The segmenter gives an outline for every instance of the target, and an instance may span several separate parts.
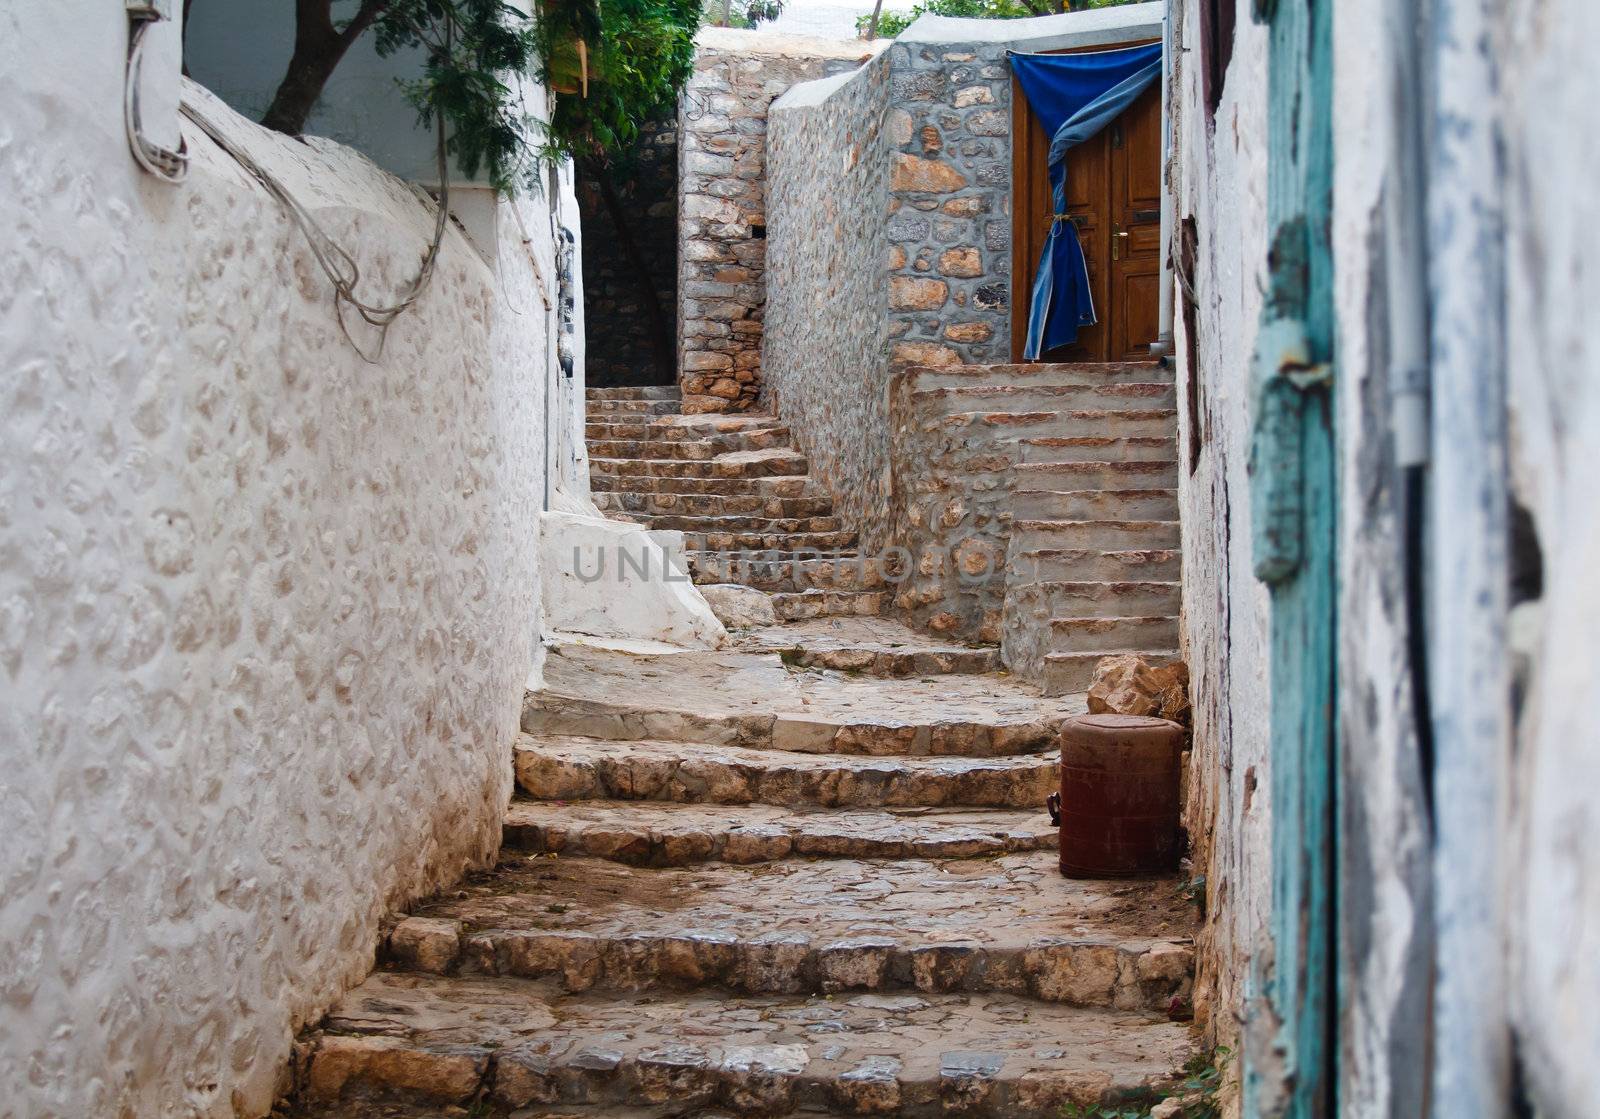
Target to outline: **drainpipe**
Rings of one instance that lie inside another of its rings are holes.
[[[1169,133],[1171,122],[1168,109],[1171,93],[1171,59],[1176,46],[1172,40],[1172,24],[1169,9],[1163,11],[1163,28],[1161,122],[1162,150],[1161,158],[1160,239],[1162,250],[1159,296],[1158,339],[1151,346],[1151,356],[1168,361],[1173,353],[1174,292],[1173,247],[1175,205],[1171,166],[1172,139]]]
[[[1508,659],[1508,514],[1501,174],[1497,154],[1498,77],[1491,49],[1495,0],[1433,0],[1423,55],[1430,61],[1427,223],[1432,355],[1432,464],[1429,476],[1430,687],[1434,714],[1436,812],[1433,881],[1436,940],[1432,1114],[1437,1119],[1496,1119],[1506,1113],[1510,1080],[1506,941],[1501,921],[1507,871],[1500,854],[1508,845],[1510,746],[1510,675]]]

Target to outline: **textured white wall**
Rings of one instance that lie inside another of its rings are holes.
[[[1208,1028],[1215,1041],[1235,1045],[1252,954],[1263,940],[1270,899],[1268,731],[1268,595],[1252,572],[1248,463],[1251,429],[1251,353],[1261,306],[1266,234],[1266,34],[1244,18],[1214,125],[1206,120],[1200,74],[1198,5],[1173,4],[1174,33],[1184,50],[1172,59],[1169,110],[1177,133],[1173,171],[1179,219],[1192,215],[1198,228],[1198,261],[1192,283],[1197,302],[1198,369],[1189,369],[1189,345],[1180,305],[1177,327],[1180,500],[1183,537],[1183,642],[1191,674],[1195,730],[1187,823],[1208,877],[1206,921],[1200,939],[1202,971],[1197,988],[1197,1012],[1210,1014]]]
[[[1508,392],[1515,491],[1535,520],[1543,553],[1544,594],[1518,628],[1533,665],[1517,730],[1514,853],[1507,861],[1512,873],[1512,999],[1528,1084],[1542,1115],[1563,1119],[1592,1115],[1600,1092],[1600,1023],[1593,1008],[1600,985],[1600,826],[1600,738],[1592,721],[1600,696],[1595,640],[1600,620],[1600,508],[1595,495],[1595,451],[1600,445],[1600,342],[1594,331],[1594,309],[1600,302],[1596,230],[1600,228],[1600,146],[1593,142],[1600,83],[1591,48],[1600,38],[1600,10],[1588,0],[1536,0],[1505,10],[1503,79],[1507,95],[1503,121],[1506,163]]]
[[[364,363],[340,335],[324,278],[275,203],[191,127],[192,177],[176,189],[141,176],[128,154],[119,119],[125,24],[116,0],[0,6],[0,221],[8,264],[0,273],[0,818],[7,822],[0,884],[0,1117],[262,1114],[298,1027],[369,968],[384,909],[431,890],[495,852],[523,681],[533,664],[549,316],[535,288],[555,281],[545,201],[524,205],[529,248],[509,232],[495,272],[453,229],[430,291],[394,327],[382,362]],[[393,292],[412,275],[431,228],[428,205],[346,148],[257,135],[251,143],[357,254],[373,292]]]

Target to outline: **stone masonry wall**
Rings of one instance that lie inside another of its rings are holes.
[[[889,151],[883,131],[888,91],[888,59],[881,55],[855,73],[798,85],[772,105],[768,137],[769,251],[768,294],[763,351],[763,399],[790,423],[797,445],[812,459],[813,473],[833,494],[838,512],[861,531],[864,547],[875,551],[885,543],[890,519],[889,432],[884,354],[886,313],[884,212],[888,201]]]
[[[199,130],[185,124],[191,174],[176,187],[144,175],[130,157],[121,117],[128,20],[96,0],[10,7],[0,57],[8,158],[0,159],[0,219],[9,264],[0,285],[0,729],[0,816],[10,828],[0,859],[0,1114],[43,1119],[146,1115],[241,1119],[266,1114],[286,1072],[293,1034],[370,970],[386,913],[493,862],[511,782],[511,747],[537,643],[537,521],[554,342],[541,297],[557,298],[548,201],[518,202],[531,238],[506,237],[493,272],[474,244],[449,228],[431,285],[393,326],[381,359],[363,361],[335,321],[330,288],[284,208]],[[360,263],[364,293],[381,299],[409,284],[434,225],[432,204],[349,148],[313,136],[302,142],[259,129],[195,87],[205,114],[287,185]],[[147,74],[165,60],[177,84],[176,27],[158,25],[174,49],[147,54]],[[176,110],[145,100],[146,124],[176,128]],[[577,224],[570,187],[561,187],[561,221]],[[371,351],[373,333],[351,320],[349,331]]]
[[[680,99],[679,361],[686,413],[747,410],[760,396],[761,345],[766,297],[765,267],[767,246],[766,141],[768,107],[773,100],[797,83],[853,69],[871,55],[865,44],[716,28],[701,31],[694,72]]]
[[[1011,85],[1004,44],[945,45],[898,42],[889,50],[892,72],[889,135],[894,149],[888,224],[890,361],[893,366],[1003,363],[1009,359],[1011,187]]]
[[[587,384],[592,387],[667,384],[675,377],[674,330],[678,264],[677,249],[678,126],[675,116],[645,124],[634,149],[611,179],[628,218],[628,228],[647,269],[663,316],[661,339],[652,338],[652,324],[632,263],[622,248],[612,216],[604,204],[598,184],[579,173],[578,194],[583,231],[584,318],[588,327]],[[664,351],[658,362],[657,345]]]

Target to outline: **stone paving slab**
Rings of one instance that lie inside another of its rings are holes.
[[[640,869],[605,860],[514,855],[444,900],[423,906],[391,935],[391,958],[422,970],[557,979],[569,990],[722,987],[753,993],[824,993],[850,990],[1001,991],[1080,1006],[1162,1009],[1188,993],[1192,961],[1190,906],[1180,898],[1176,879],[1106,882],[1063,879],[1048,852],[968,860],[791,860],[750,866],[707,864],[681,869]]]
[[[791,753],[760,749],[678,742],[605,740],[579,737],[522,735],[514,751],[518,786],[531,797],[567,800],[601,799],[735,805],[755,803],[784,806],[811,805],[840,808],[943,806],[1037,808],[1059,784],[1057,752],[999,758],[932,757],[895,759]]]
[[[638,866],[683,866],[704,862],[750,864],[790,858],[965,858],[1054,848],[1058,832],[1041,807],[1034,810],[921,808],[834,810],[759,805],[703,805],[629,801],[513,801],[505,817],[504,843],[524,852],[596,857]]]
[[[649,656],[563,645],[546,658],[546,689],[526,700],[521,724],[526,732],[618,739],[652,739],[773,748],[801,752],[896,756],[952,755],[993,756],[1044,751],[1052,748],[1062,719],[1085,710],[1079,700],[1044,698],[1029,686],[1005,675],[950,676],[886,679],[817,670],[789,670],[777,656],[737,651],[699,652]]]
[[[1067,1104],[1088,1105],[1120,1099],[1167,1084],[1194,1049],[1188,1028],[1138,1013],[1084,1010],[1029,1002],[1005,995],[860,996],[845,998],[738,998],[693,994],[659,998],[563,995],[550,985],[525,981],[376,973],[333,1007],[311,1054],[307,1074],[309,1099],[321,1105],[385,1091],[458,1105],[481,1099],[492,1112],[559,1104],[674,1105],[682,1115],[698,1107],[719,1106],[739,1115],[784,1115],[798,1108],[921,1119],[953,1114],[1014,1119],[1057,1119]]]
[[[1002,670],[999,649],[993,646],[969,646],[944,642],[887,617],[817,619],[748,629],[733,634],[733,646],[746,651],[776,653],[791,666],[823,668],[882,676],[994,673]]]

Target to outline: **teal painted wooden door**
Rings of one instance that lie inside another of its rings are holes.
[[[1271,800],[1273,852],[1272,951],[1257,954],[1244,1067],[1246,1116],[1321,1119],[1335,1115],[1334,961],[1336,748],[1336,526],[1335,419],[1331,389],[1335,366],[1332,262],[1329,233],[1331,210],[1331,0],[1256,0],[1256,18],[1270,26],[1268,211],[1270,227],[1269,287],[1255,353],[1255,424],[1251,468],[1255,569],[1271,590]]]

